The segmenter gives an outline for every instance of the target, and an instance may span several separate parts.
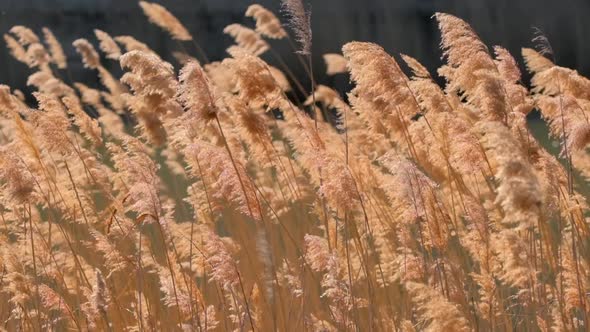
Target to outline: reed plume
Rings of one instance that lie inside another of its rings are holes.
[[[175,40],[186,41],[192,40],[192,37],[188,31],[177,18],[164,7],[158,4],[144,1],[140,1],[139,4],[145,14],[153,24],[157,25],[161,28],[169,33]]]
[[[311,21],[311,11],[305,8],[302,0],[285,0],[281,2],[282,9],[288,16],[290,28],[294,31],[295,35],[300,47],[297,52],[303,55],[310,55],[311,53],[312,38]]]
[[[286,38],[287,34],[278,18],[270,11],[262,6],[258,4],[253,4],[248,7],[246,11],[245,16],[253,18],[256,22],[256,31],[264,36],[268,38],[275,39],[281,39]]]
[[[59,69],[65,69],[67,66],[67,59],[65,55],[64,51],[60,43],[50,29],[43,27],[43,33],[45,40],[45,42],[49,48],[49,51],[51,55],[52,61],[56,64]]]

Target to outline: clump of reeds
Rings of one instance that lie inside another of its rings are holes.
[[[532,75],[531,87],[523,86],[517,60],[501,46],[489,49],[465,21],[448,14],[436,13],[445,65],[437,70],[446,83],[441,87],[429,70],[405,54],[401,64],[378,45],[353,41],[343,46],[342,54],[324,54],[329,76],[349,73],[355,88],[346,95],[314,81],[311,59],[310,13],[301,1],[289,0],[283,5],[299,45],[300,68],[289,68],[266,39],[291,40],[278,17],[259,5],[252,5],[245,14],[257,22],[230,25],[223,31],[236,39],[226,59],[209,62],[197,41],[174,15],[158,4],[139,2],[150,21],[167,31],[182,46],[175,54],[182,66],[167,63],[146,45],[130,36],[114,36],[96,29],[96,41],[80,39],[73,43],[85,67],[99,76],[102,86],[96,89],[71,79],[64,50],[50,30],[43,28],[43,40],[25,26],[16,26],[3,36],[14,58],[28,66],[36,103],[26,103],[22,92],[0,85],[0,318],[6,330],[209,331],[423,331],[584,331],[590,327],[590,236],[587,180],[590,176],[590,80],[531,49],[523,49],[524,63]],[[538,109],[562,150],[553,155],[527,125],[527,115]],[[107,61],[119,62],[126,74],[119,78],[107,70]],[[305,70],[312,92],[293,74]],[[193,42],[198,54],[188,54],[182,42]]]

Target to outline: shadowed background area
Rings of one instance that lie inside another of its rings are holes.
[[[321,54],[329,52],[338,52],[343,44],[352,40],[377,42],[392,54],[406,53],[419,59],[431,70],[440,64],[439,35],[431,15],[438,11],[447,12],[458,16],[470,23],[488,45],[506,46],[521,63],[520,48],[532,46],[533,26],[541,28],[552,43],[558,64],[576,69],[584,75],[590,74],[590,45],[586,41],[590,28],[587,18],[590,13],[590,2],[586,0],[541,1],[535,0],[367,0],[363,1],[343,0],[311,0],[312,12],[314,65],[319,82],[326,80]],[[4,34],[14,25],[26,25],[39,33],[43,26],[50,27],[65,47],[73,81],[96,81],[96,74],[83,68],[71,44],[76,38],[85,38],[97,45],[92,29],[98,28],[112,35],[131,35],[144,42],[169,61],[174,62],[171,51],[180,50],[179,45],[158,28],[148,23],[135,0],[0,0],[0,29]],[[238,23],[253,26],[252,19],[242,17],[246,8],[253,3],[258,3],[279,14],[280,0],[161,0],[156,2],[165,6],[184,23],[212,60],[218,60],[226,56],[225,49],[232,40],[221,31],[227,24]],[[25,91],[29,70],[11,57],[4,46],[0,52],[0,82]],[[303,68],[297,63],[287,42],[270,42],[294,71],[301,73]],[[110,60],[105,66],[116,71],[119,66]],[[194,46],[185,45],[189,53],[196,54]],[[269,62],[276,65],[271,57],[266,56]],[[330,82],[338,85],[346,84],[342,82]]]

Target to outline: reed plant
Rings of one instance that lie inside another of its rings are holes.
[[[588,331],[590,322],[590,232],[587,182],[590,177],[590,80],[554,62],[548,40],[536,38],[543,48],[522,49],[522,62],[498,45],[490,49],[466,22],[449,14],[437,13],[444,65],[437,70],[438,77],[409,55],[392,56],[374,43],[349,42],[340,53],[324,54],[327,75],[349,75],[354,87],[346,95],[315,81],[312,52],[311,13],[300,0],[283,1],[288,24],[260,5],[249,6],[245,20],[223,29],[234,40],[225,59],[214,60],[175,16],[159,4],[140,1],[145,16],[178,42],[176,66],[165,61],[147,45],[130,36],[95,30],[96,40],[77,39],[73,44],[80,58],[67,58],[58,39],[45,27],[41,37],[25,26],[15,26],[3,36],[13,57],[31,69],[28,81],[35,101],[7,85],[0,85],[0,320],[4,331],[501,331]],[[72,77],[67,67],[77,60],[98,76],[99,87]],[[528,114],[539,111],[551,137],[540,137],[529,129]],[[293,47],[293,54],[278,54],[270,45],[285,42]],[[522,82],[518,63],[523,62],[532,76],[530,87]],[[122,77],[108,71],[111,61],[121,65]],[[549,139],[560,143],[557,154],[543,143]]]

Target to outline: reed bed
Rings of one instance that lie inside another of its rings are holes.
[[[586,182],[590,176],[590,80],[552,61],[549,41],[538,36],[539,50],[522,49],[522,58],[532,76],[530,87],[523,84],[517,60],[503,47],[488,48],[465,21],[448,14],[436,13],[445,64],[436,71],[445,84],[440,86],[435,75],[408,54],[395,59],[376,44],[354,41],[342,46],[342,54],[324,54],[327,75],[349,75],[354,88],[345,95],[314,80],[312,49],[311,12],[298,0],[284,2],[287,23],[260,5],[249,6],[243,24],[231,24],[223,30],[235,40],[224,60],[211,61],[197,41],[175,16],[157,3],[139,2],[146,17],[178,42],[176,68],[134,37],[96,30],[96,40],[78,39],[73,44],[80,58],[68,58],[50,29],[43,29],[41,37],[25,26],[15,26],[3,37],[13,56],[29,68],[35,103],[26,103],[22,92],[0,85],[0,323],[8,331],[232,331],[588,331],[590,322],[590,242]],[[561,143],[558,153],[551,153],[528,128],[527,115],[540,110],[552,140]],[[79,60],[100,79],[100,87],[73,79],[67,65]],[[293,54],[281,55],[270,46],[278,42],[293,46]],[[119,63],[124,73],[120,78],[108,71],[109,62]]]

